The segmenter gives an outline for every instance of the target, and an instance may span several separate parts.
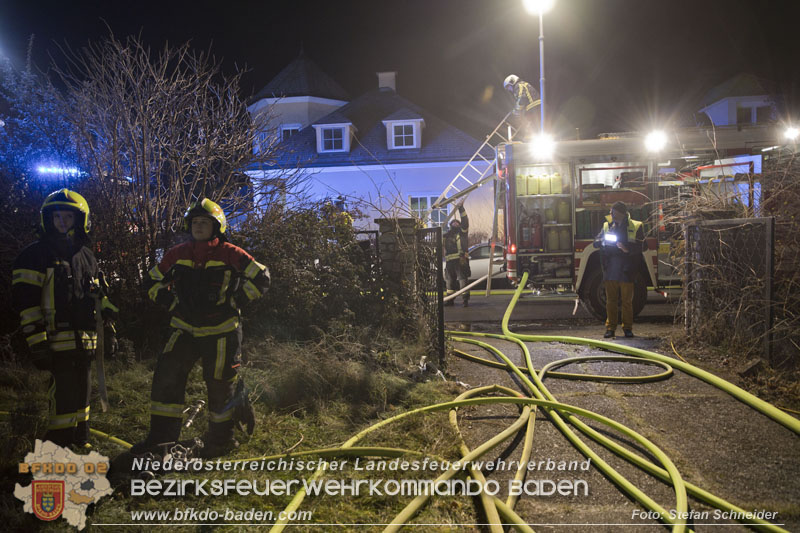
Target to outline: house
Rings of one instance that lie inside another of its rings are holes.
[[[374,227],[373,219],[387,216],[423,216],[482,143],[399,95],[396,89],[396,72],[379,72],[376,88],[350,100],[338,84],[302,54],[261,90],[248,108],[255,118],[269,109],[272,114],[268,121],[282,133],[284,152],[272,166],[251,167],[247,172],[256,181],[284,169],[303,167],[307,173],[307,191],[314,200],[343,198],[349,205],[360,205],[367,216],[357,224],[363,227]],[[485,240],[489,235],[493,210],[492,188],[489,184],[471,194],[466,204],[474,235]],[[432,224],[442,224],[448,215],[446,207],[432,214]]]
[[[776,119],[777,112],[775,103],[770,97],[762,82],[753,75],[741,73],[709,90],[703,97],[699,113],[704,114],[713,126],[760,124],[766,124]]]

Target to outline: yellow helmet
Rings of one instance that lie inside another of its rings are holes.
[[[42,205],[40,212],[40,223],[42,230],[46,232],[52,228],[52,211],[67,210],[73,211],[76,215],[76,220],[75,227],[83,228],[84,233],[88,234],[90,226],[90,210],[87,202],[83,196],[74,191],[65,188],[53,192],[48,195]]]
[[[190,231],[191,219],[198,215],[212,217],[219,225],[218,233],[224,234],[227,228],[226,218],[223,210],[218,204],[207,198],[191,203],[184,216],[183,227],[184,231]]]

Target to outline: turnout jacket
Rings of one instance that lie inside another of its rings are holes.
[[[237,302],[256,300],[267,290],[270,280],[268,269],[239,247],[216,238],[209,241],[190,241],[171,248],[159,264],[150,270],[145,285],[151,300],[167,308],[171,315],[170,326],[187,332],[196,337],[222,334],[238,329],[240,322],[240,312]]]
[[[48,351],[59,352],[80,349],[94,349],[96,341],[95,303],[97,298],[102,298],[102,308],[111,312],[118,311],[104,294],[98,277],[99,271],[95,257],[87,247],[73,241],[71,237],[47,235],[24,249],[14,263],[12,275],[12,306],[20,316],[20,321],[28,346],[34,354]],[[76,334],[79,341],[76,345]]]
[[[445,257],[446,261],[456,260],[463,256],[468,257],[468,240],[469,220],[463,206],[459,206],[460,224],[459,228],[451,227],[443,236]]]
[[[632,219],[628,213],[624,224],[616,225],[610,215],[606,215],[606,221],[601,231],[597,236],[594,243],[594,247],[601,247],[602,253],[601,258],[605,281],[633,282],[636,271],[636,267],[643,251],[647,249],[642,222]],[[628,253],[623,252],[615,244],[605,244],[604,237],[610,233],[616,235],[617,241],[625,244],[628,249]]]

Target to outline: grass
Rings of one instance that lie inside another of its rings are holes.
[[[241,373],[251,391],[258,421],[253,436],[236,431],[241,445],[229,458],[251,458],[283,453],[339,446],[353,435],[383,419],[417,407],[453,399],[461,391],[454,384],[442,381],[416,382],[406,378],[409,368],[420,360],[421,348],[397,340],[373,336],[367,344],[351,335],[325,336],[311,343],[277,343],[267,338],[246,345]],[[6,452],[0,460],[0,516],[9,531],[67,531],[71,528],[62,520],[46,523],[21,512],[21,503],[13,496],[14,484],[28,485],[30,479],[16,473],[16,466],[33,447],[34,440],[46,432],[46,374],[25,366],[7,364],[0,374],[0,408],[13,414],[0,420],[0,444]],[[107,413],[100,412],[97,397],[93,397],[92,427],[132,443],[145,437],[149,423],[149,396],[154,360],[135,362],[132,356],[105,364],[111,408]],[[119,490],[90,509],[90,523],[131,523],[131,510],[171,511],[183,507],[248,510],[252,508],[280,512],[289,502],[292,496],[148,497],[132,497]],[[360,444],[411,449],[454,460],[458,457],[446,412],[411,416],[369,434]],[[307,497],[300,509],[313,511],[312,522],[320,524],[389,523],[411,497],[362,494],[358,496],[329,496]],[[450,524],[475,522],[476,516],[472,502],[462,497],[439,497],[426,506],[414,522]],[[176,473],[165,474],[162,478],[255,479],[300,479],[310,477],[311,472],[292,470],[282,471]],[[327,473],[324,479],[382,479],[435,478],[438,472],[369,472],[352,470],[352,457],[346,470]],[[186,393],[186,405],[207,397],[199,362],[190,377]],[[92,437],[95,450],[111,458],[122,451],[121,446]],[[183,431],[181,438],[201,435],[206,428],[207,412],[203,412],[193,426]],[[243,530],[223,524],[211,526],[175,526],[170,531]],[[314,526],[314,531],[347,531],[342,526]],[[133,526],[124,531],[150,530]]]

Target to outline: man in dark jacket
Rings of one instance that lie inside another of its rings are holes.
[[[458,207],[460,220],[454,218],[450,223],[450,228],[443,236],[446,265],[445,270],[445,279],[449,293],[465,287],[470,273],[469,267],[468,240],[469,220],[462,202]],[[462,294],[464,308],[468,306],[469,298],[469,292],[467,291]],[[444,305],[454,305],[453,299],[447,301]]]
[[[97,262],[89,247],[89,206],[81,195],[68,189],[62,189],[47,195],[40,212],[40,239],[23,250],[14,263],[12,278],[12,307],[18,312],[32,362],[37,368],[51,372],[49,391],[50,414],[47,432],[44,438],[58,445],[89,448],[90,368],[97,340],[96,301],[102,299],[102,313],[118,311],[103,294]]]
[[[640,221],[633,220],[628,213],[626,205],[622,202],[616,202],[612,207],[604,225],[594,242],[594,247],[600,247],[602,251],[602,263],[605,283],[607,316],[605,338],[614,338],[617,324],[619,307],[621,304],[624,336],[632,338],[634,281],[642,253],[646,248],[643,225]]]
[[[150,299],[169,310],[171,316],[169,338],[157,362],[151,392],[151,419],[149,436],[130,450],[135,454],[151,451],[159,444],[178,441],[181,429],[187,379],[197,359],[201,359],[208,391],[209,425],[200,455],[207,458],[222,455],[236,446],[234,425],[243,409],[251,409],[242,393],[237,371],[240,364],[241,332],[239,303],[258,299],[268,288],[270,280],[268,268],[259,263],[246,251],[225,241],[227,225],[225,215],[219,205],[207,198],[190,205],[184,217],[184,230],[191,232],[192,240],[169,249],[158,265],[150,270],[146,284]],[[250,418],[248,431],[252,432],[252,412],[243,413]]]

